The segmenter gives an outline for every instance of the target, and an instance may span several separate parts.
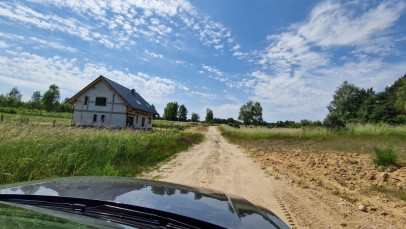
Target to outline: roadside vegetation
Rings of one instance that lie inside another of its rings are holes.
[[[80,128],[63,126],[41,125],[18,123],[3,123],[0,126],[0,184],[56,177],[87,175],[133,176],[178,152],[185,150],[192,145],[201,142],[204,137],[200,134],[183,132],[175,129],[166,131],[149,133],[126,129],[118,130],[91,128]]]
[[[234,143],[254,148],[267,152],[288,152],[294,150],[299,150],[311,153],[333,152],[344,153],[363,153],[374,154],[376,149],[385,149],[389,147],[399,160],[406,160],[406,130],[406,126],[392,126],[385,124],[352,124],[344,128],[336,129],[331,129],[323,127],[285,128],[275,128],[255,127],[251,126],[247,127],[235,128],[225,125],[220,126],[221,133]]]

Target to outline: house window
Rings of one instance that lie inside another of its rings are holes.
[[[97,122],[97,114],[94,114],[93,118],[93,122]]]
[[[89,97],[87,96],[85,96],[84,105],[87,105],[88,103],[88,101]]]
[[[104,123],[105,119],[105,115],[101,115],[101,122]]]
[[[151,124],[151,117],[149,117],[148,120],[148,124]]]
[[[106,104],[107,98],[103,97],[96,97],[95,105],[98,106],[106,106]]]

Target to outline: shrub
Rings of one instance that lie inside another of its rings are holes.
[[[376,155],[374,159],[373,157],[373,162],[375,165],[376,166],[388,166],[392,165],[395,166],[399,166],[397,155],[394,153],[392,148],[382,149],[375,147],[374,149]]]

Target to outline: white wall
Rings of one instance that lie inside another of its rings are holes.
[[[108,86],[104,81],[100,81],[76,99],[74,106],[73,125],[81,124],[87,126],[98,126],[121,127],[126,127],[127,111],[127,106],[121,98],[112,90]],[[135,128],[152,128],[152,117],[144,114],[138,114],[138,123],[136,117],[137,113],[133,111],[130,116],[134,117],[133,127]],[[96,97],[102,97],[106,98],[106,106],[95,106]],[[86,106],[84,103],[85,97],[88,96],[88,102]],[[142,127],[142,120],[143,116],[145,119],[145,123],[144,127]],[[98,115],[96,121],[93,121],[94,115]],[[151,124],[148,123],[148,117],[151,117]],[[104,123],[101,119],[102,115],[104,115]]]

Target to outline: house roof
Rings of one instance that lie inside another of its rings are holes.
[[[134,90],[132,90],[117,83],[101,75],[99,77],[79,92],[69,100],[69,103],[74,103],[79,95],[83,94],[88,89],[93,85],[101,80],[102,80],[108,84],[125,102],[125,103],[133,109],[149,113],[156,115],[159,115],[157,111],[147,102]]]

